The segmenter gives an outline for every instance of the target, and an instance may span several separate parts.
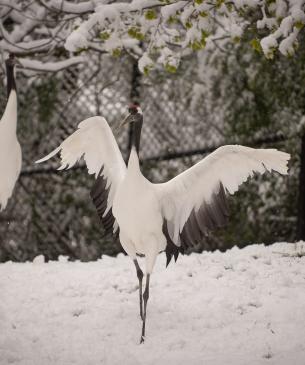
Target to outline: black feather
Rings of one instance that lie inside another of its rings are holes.
[[[209,231],[222,227],[227,223],[229,214],[225,190],[222,183],[220,183],[217,192],[214,192],[209,203],[203,202],[198,211],[193,209],[182,230],[179,234],[179,241],[182,246],[177,246],[170,237],[167,226],[167,221],[165,220],[163,224],[163,233],[167,241],[166,251],[167,262],[166,267],[169,263],[174,255],[176,261],[180,252],[182,254],[190,247],[194,246],[202,241],[203,237],[207,235]]]
[[[101,222],[106,232],[106,234],[113,233],[113,227],[115,219],[112,213],[112,209],[109,210],[105,217],[104,214],[107,208],[107,204],[109,192],[110,188],[106,189],[107,181],[104,177],[100,175],[96,180],[91,190],[90,195],[95,206]],[[101,174],[103,168],[100,173]]]

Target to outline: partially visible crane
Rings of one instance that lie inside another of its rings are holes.
[[[16,182],[20,174],[22,161],[22,154],[20,145],[18,141],[16,132],[17,126],[17,94],[15,77],[14,72],[14,67],[18,62],[14,55],[15,54],[10,54],[8,59],[5,61],[6,65],[7,85],[7,98],[8,98],[5,110],[0,122],[0,199],[0,211],[5,209],[8,200],[11,196]]]
[[[235,145],[223,146],[184,172],[166,183],[160,184],[153,184],[142,175],[139,163],[140,138],[143,121],[143,115],[139,105],[130,105],[129,114],[120,125],[131,124],[132,145],[127,168],[109,125],[103,117],[97,116],[86,119],[79,124],[78,130],[61,143],[59,147],[38,162],[43,162],[60,152],[62,164],[59,169],[70,168],[83,157],[86,163],[89,174],[94,174],[97,179],[90,193],[104,227],[115,234],[119,232],[120,241],[124,249],[134,262],[139,282],[140,315],[142,320],[141,344],[145,338],[145,329],[150,277],[159,252],[166,251],[167,265],[173,256],[176,260],[179,253],[183,253],[186,248],[199,242],[207,231],[224,225],[228,219],[226,194],[234,194],[242,183],[255,172],[262,173],[273,170],[281,174],[287,174],[289,154],[272,149],[256,149]],[[142,296],[142,287],[143,273],[137,261],[137,254],[145,255],[146,273],[145,289]]]

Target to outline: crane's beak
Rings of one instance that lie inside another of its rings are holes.
[[[17,66],[19,68],[24,69],[24,65],[22,64],[22,60],[21,62],[18,58],[14,57],[13,62],[14,62],[14,66]]]
[[[23,67],[22,63],[20,62],[18,58],[14,58],[14,64],[18,66]]]
[[[116,126],[115,132],[117,132],[123,128],[121,127],[123,127],[128,124],[134,121],[135,121],[134,114],[129,113],[117,127]]]

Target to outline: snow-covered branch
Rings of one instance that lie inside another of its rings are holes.
[[[261,50],[267,58],[272,58],[277,48],[283,55],[292,55],[297,48],[298,36],[305,23],[304,0],[278,0],[268,1],[246,0],[248,1],[236,0],[231,1],[219,0],[205,1],[201,0],[187,1],[161,1],[150,0],[144,1],[135,0],[128,2],[121,2],[110,4],[100,4],[96,5],[92,14],[77,27],[66,39],[65,46],[69,51],[74,51],[88,47],[89,42],[98,38],[106,51],[119,52],[123,47],[123,43],[126,38],[134,38],[142,45],[143,55],[139,62],[141,72],[147,72],[157,63],[162,64],[170,73],[175,71],[183,54],[203,49],[216,38],[230,38],[235,41],[241,40],[244,34],[248,29],[250,24],[256,24],[257,34],[265,34],[261,39],[255,37],[251,43],[254,48]],[[253,10],[250,16],[249,9]]]
[[[84,61],[84,57],[80,57],[65,51],[63,46],[66,38],[70,33],[76,17],[59,11],[52,11],[48,1],[39,0],[33,1],[16,1],[0,0],[1,15],[0,20],[0,51],[3,53],[14,53],[18,55],[24,68],[34,71],[56,72],[62,69]],[[22,58],[27,56],[29,59]]]
[[[22,55],[49,54],[57,49],[66,49],[65,57],[73,57],[78,53],[91,49],[119,56],[125,50],[139,58],[139,66],[142,72],[146,73],[160,63],[168,72],[175,72],[182,58],[186,55],[208,47],[220,48],[230,41],[238,42],[247,38],[244,34],[251,34],[253,38],[250,43],[254,49],[261,52],[268,58],[272,58],[277,50],[287,56],[293,55],[298,46],[298,40],[305,24],[304,0],[170,0],[133,0],[118,2],[109,0],[81,1],[53,0],[18,0],[13,2],[6,0],[0,0],[0,30],[2,38],[0,45],[2,51],[14,52]],[[214,41],[223,38],[222,44]]]
[[[36,71],[49,72],[57,72],[75,65],[78,64],[85,62],[85,58],[82,56],[75,56],[77,57],[72,57],[67,59],[67,60],[55,62],[43,62],[35,60],[29,59],[21,59],[19,60],[21,64],[22,67],[28,70]]]
[[[58,0],[54,0],[50,2],[49,1],[48,6],[51,8],[57,11],[72,14],[82,14],[95,11],[94,10],[94,2],[96,5],[98,1],[95,2],[91,1],[84,1],[80,3],[73,3],[66,1]],[[101,0],[100,3],[104,3]]]

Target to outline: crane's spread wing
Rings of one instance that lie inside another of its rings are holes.
[[[89,174],[95,174],[96,180],[91,192],[91,196],[98,212],[100,218],[107,231],[111,230],[115,233],[118,227],[112,214],[112,207],[114,196],[118,186],[123,179],[126,173],[126,167],[120,151],[110,127],[103,117],[95,116],[82,121],[78,126],[78,130],[63,141],[61,145],[45,157],[37,161],[37,163],[43,162],[54,156],[59,152],[62,163],[59,170],[70,168],[83,157],[88,169]]]
[[[9,198],[12,196],[13,190],[20,173],[22,161],[22,155],[21,148],[16,135],[17,113],[17,94],[13,89],[10,93],[8,101],[3,115],[0,121],[0,198],[0,212],[5,209]]]
[[[262,173],[272,170],[282,174],[287,174],[287,165],[290,155],[273,149],[256,149],[235,145],[230,145],[221,147],[192,167],[166,183],[155,185],[160,202],[164,222],[162,231],[167,239],[166,252],[168,264],[173,255],[177,259],[179,252],[183,253],[186,248],[199,242],[208,231],[224,225],[227,221],[228,213],[226,198],[226,193],[233,194],[238,190],[239,186],[255,173]]]

